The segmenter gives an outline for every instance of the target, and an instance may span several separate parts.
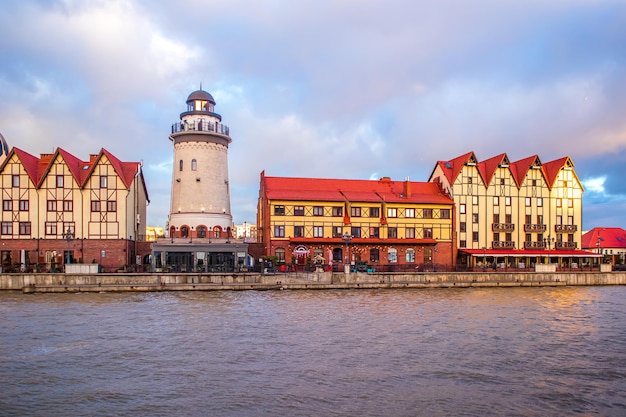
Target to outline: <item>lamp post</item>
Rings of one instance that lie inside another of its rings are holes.
[[[434,246],[432,254],[433,260],[433,272],[437,272],[436,265],[436,259],[435,255],[438,250],[438,247],[436,246]]]
[[[483,272],[486,272],[486,247],[483,247]]]
[[[68,245],[67,257],[66,264],[69,264],[71,260],[70,253],[70,243],[73,238],[74,238],[74,233],[70,230],[72,229],[68,227],[65,233],[63,233],[63,238],[67,241]]]
[[[344,266],[344,270],[345,274],[350,272],[349,253],[349,245],[353,237],[353,236],[347,233],[345,233],[342,237],[343,241],[345,242],[346,250],[345,262]]]

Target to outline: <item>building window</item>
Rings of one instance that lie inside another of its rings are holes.
[[[374,218],[376,218],[380,216],[380,209],[377,207],[373,207],[369,208],[369,217]]]
[[[449,209],[441,209],[440,211],[440,215],[441,219],[450,219],[451,217],[451,210]]]
[[[313,215],[316,216],[323,216],[324,214],[324,207],[322,206],[314,206],[313,209]]]
[[[47,211],[50,212],[56,212],[57,210],[57,201],[55,200],[47,200]]]
[[[540,197],[538,198],[537,199],[537,207],[542,207],[543,203],[543,199]]]
[[[379,238],[379,227],[370,227],[369,230],[369,237],[372,238]]]
[[[460,222],[459,226],[460,230],[460,232],[466,232],[466,222]]]
[[[29,200],[20,200],[19,203],[19,211],[28,211],[29,209]]]
[[[285,237],[285,229],[284,225],[275,225],[274,228],[274,237]]]
[[[532,215],[528,214],[529,215],[525,215],[525,224],[529,225],[530,224],[532,223]]]
[[[459,243],[460,241],[459,246],[462,248],[466,248],[466,240],[460,240]]]
[[[198,226],[196,230],[197,230],[197,237],[200,238],[206,238],[207,234],[207,228],[204,226]]]
[[[304,226],[300,225],[298,226],[294,226],[294,237],[303,237],[304,235]]]
[[[409,227],[407,228],[405,228],[405,238],[410,239],[414,239],[415,237],[415,228]]]
[[[108,186],[108,177],[104,175],[102,176],[100,176],[100,188],[107,188]]]
[[[18,175],[12,175],[12,187],[19,187],[20,185],[20,176]]]
[[[116,212],[117,210],[117,202],[115,201],[108,201],[106,202],[107,208],[107,212]]]
[[[63,211],[66,212],[72,212],[73,210],[73,201],[71,200],[64,200],[63,203]]]
[[[351,227],[351,233],[352,237],[356,238],[360,238],[361,236],[361,228],[359,227]]]
[[[183,171],[183,160],[179,160],[179,171]]]
[[[66,233],[70,233],[73,237],[75,233],[75,223],[73,222],[64,222],[63,225],[63,231]]]
[[[380,250],[376,248],[372,248],[371,250],[370,248],[370,262],[378,263],[380,258],[379,251]]]
[[[494,196],[493,199],[493,204],[494,206],[498,206],[499,204],[499,198],[498,196]]]
[[[505,180],[506,179],[502,178],[500,180],[500,185],[505,185]]]
[[[395,208],[388,208],[387,211],[387,217],[390,218],[396,218],[397,216],[397,209]]]
[[[567,202],[568,202],[568,206],[569,208],[573,208],[573,199],[568,199]]]
[[[477,232],[472,232],[472,241],[474,242],[478,242],[479,238],[479,233]]]
[[[508,232],[505,235],[506,242],[511,242],[512,240],[512,233]]]
[[[492,238],[493,242],[499,242],[500,240],[500,233],[496,232],[494,232]]]
[[[351,217],[361,217],[361,207],[351,207]]]
[[[30,235],[31,233],[31,222],[20,222],[19,225],[19,234],[22,235]]]
[[[432,219],[433,217],[433,210],[431,209],[423,209],[423,218],[426,219]]]
[[[532,235],[530,233],[526,233],[528,234],[525,234],[525,242],[531,242],[532,240]]]
[[[336,237],[340,237],[343,235],[343,231],[342,226],[333,226],[332,229],[332,236],[336,238]]]
[[[478,196],[472,196],[472,205],[478,205]]]
[[[13,201],[11,200],[3,200],[3,211],[12,211],[13,209]]]
[[[479,219],[478,214],[474,213],[473,215],[472,213],[472,222],[474,223],[478,223],[479,221]]]
[[[332,207],[332,216],[335,217],[339,217],[343,216],[343,207]]]
[[[506,198],[505,196],[505,205],[507,206],[511,206],[511,197],[507,196]]]
[[[414,263],[415,261],[415,250],[411,248],[409,248],[406,250],[405,257],[405,262],[408,263]]]
[[[432,239],[433,237],[433,232],[432,228],[424,228],[423,231],[423,237],[425,238]]]
[[[398,237],[397,228],[398,227],[389,227],[388,230],[388,238],[396,238]]]
[[[314,226],[313,229],[313,236],[317,238],[325,237],[324,236],[324,227],[322,226]]]
[[[531,205],[531,199],[530,197],[526,197],[525,200],[525,205],[526,207],[530,207]]]
[[[283,248],[276,248],[275,251],[275,255],[277,258],[278,262],[285,262],[285,249]]]
[[[562,201],[559,197],[557,200],[556,198],[556,207],[561,207],[562,205]]]
[[[533,179],[531,182],[532,186],[536,186],[537,184],[537,180]]]
[[[537,215],[537,224],[538,224],[542,225],[543,223],[543,215]]]
[[[389,248],[388,251],[388,262],[391,263],[396,263],[397,261],[397,250],[394,248]]]
[[[459,207],[459,213],[461,214],[465,214],[466,212],[466,205],[464,204],[460,204]]]
[[[274,215],[280,216],[284,216],[285,214],[285,206],[283,205],[275,205],[274,208]]]
[[[574,225],[574,217],[570,215],[569,217],[568,215],[568,225]]]
[[[196,171],[197,169],[197,161],[196,159],[192,159],[191,164],[191,169],[192,171]]]
[[[297,216],[304,216],[304,206],[295,206],[294,209],[294,215]]]
[[[415,209],[411,208],[407,208],[405,211],[405,217],[408,218],[415,218]]]
[[[101,210],[101,202],[96,200],[92,200],[91,203],[91,212],[100,212]]]
[[[57,175],[56,178],[56,188],[63,188],[64,186],[64,176],[62,175]]]
[[[492,219],[493,220],[492,223],[497,224],[501,223],[500,222],[500,215],[496,213],[494,213]]]
[[[467,184],[472,184],[473,182],[473,178],[471,177],[467,177]]]
[[[5,235],[12,235],[13,233],[13,231],[12,222],[3,222],[2,221],[1,226],[0,234]]]
[[[45,225],[45,234],[48,235],[53,235],[53,236],[57,235],[57,223],[55,222],[46,222]]]
[[[510,214],[505,214],[505,223],[510,224],[512,223],[512,215]]]

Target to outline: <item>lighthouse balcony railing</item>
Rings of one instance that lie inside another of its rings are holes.
[[[172,124],[172,134],[181,132],[192,131],[210,132],[224,135],[229,136],[229,127],[223,124],[219,123],[211,123],[200,121],[192,123],[179,122]]]

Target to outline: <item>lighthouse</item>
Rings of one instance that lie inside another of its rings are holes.
[[[222,123],[222,116],[214,111],[216,103],[212,95],[200,88],[189,95],[186,102],[187,108],[180,116],[180,121],[173,124],[170,139],[174,148],[171,194],[171,204],[168,229],[170,237],[230,238],[233,226],[230,201],[230,191],[228,161],[228,151],[231,141],[228,127]]]
[[[154,271],[187,272],[238,272],[246,270],[250,261],[247,242],[233,237],[233,220],[231,211],[228,154],[229,147],[232,141],[228,127],[222,123],[222,116],[214,111],[216,103],[213,96],[201,88],[189,95],[186,101],[187,107],[180,115],[180,121],[173,124],[169,138],[173,145],[173,161],[170,209],[167,227],[168,236],[153,243],[151,263]]]

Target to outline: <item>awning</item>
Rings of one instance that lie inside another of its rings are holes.
[[[529,250],[523,249],[459,249],[459,252],[475,257],[491,256],[512,257],[566,257],[589,258],[600,258],[604,255],[581,250],[549,250],[533,249]]]

